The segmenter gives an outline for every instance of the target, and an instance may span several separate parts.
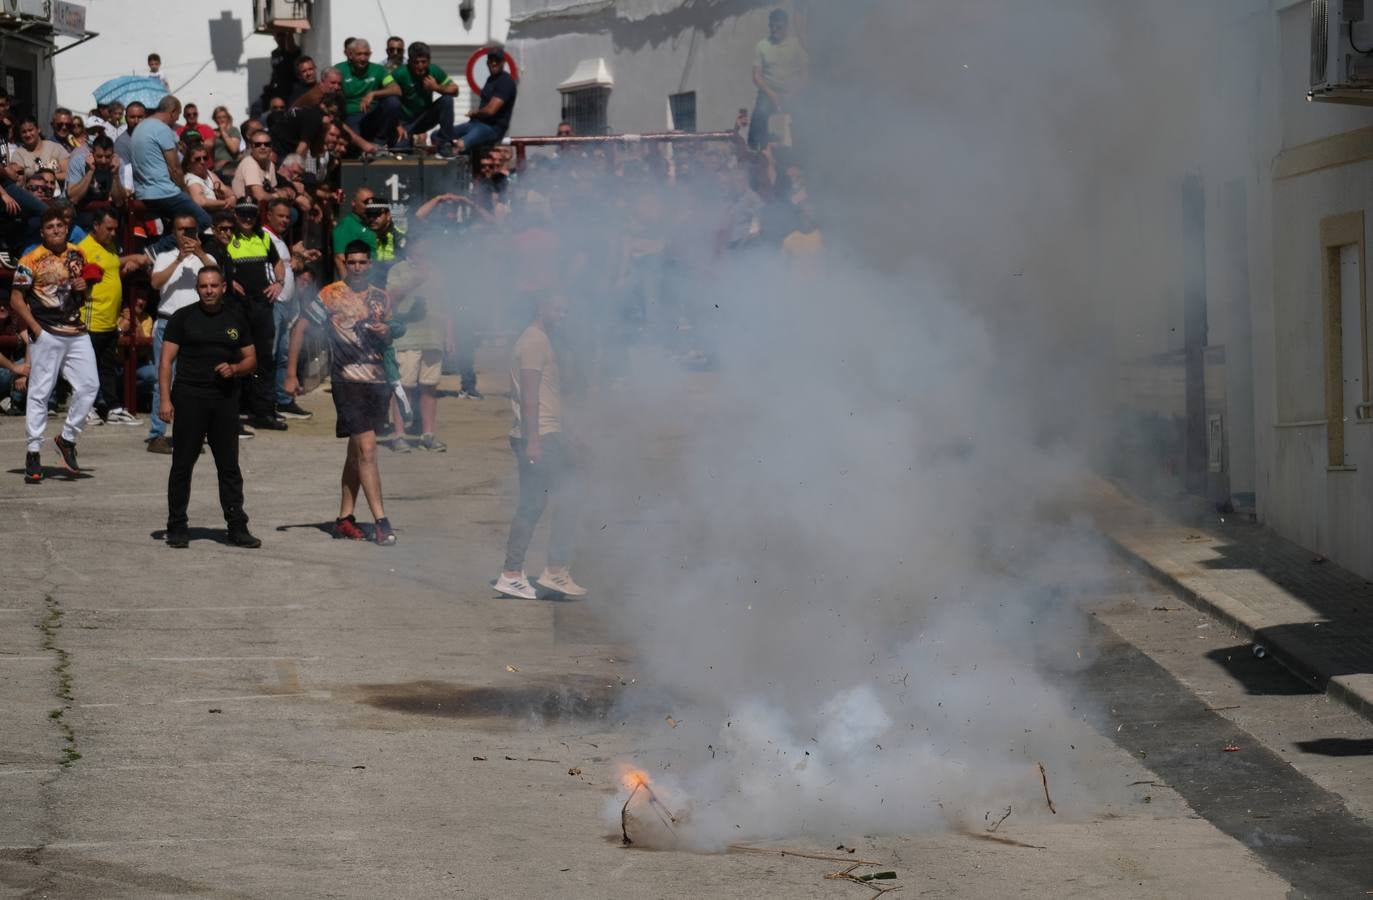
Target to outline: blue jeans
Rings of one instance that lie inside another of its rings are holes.
[[[47,208],[45,203],[17,184],[8,182],[4,187],[5,192],[21,206],[21,215],[29,218],[40,217]]]
[[[346,124],[365,140],[380,143],[385,146],[391,146],[395,139],[395,128],[401,117],[400,97],[392,96],[373,104],[367,113],[356,113],[346,117]]]
[[[411,136],[418,133],[423,133],[437,127],[432,143],[436,146],[444,146],[451,143],[455,138],[455,117],[453,96],[440,95],[416,117],[405,125],[407,137],[400,146],[411,146]]]
[[[493,144],[499,141],[502,135],[497,129],[487,123],[474,120],[470,120],[452,130],[453,140],[463,140],[465,150],[470,152],[473,148],[488,144]]]
[[[159,415],[160,403],[160,384],[154,380],[150,418],[149,440],[166,436],[167,423],[160,419]],[[153,364],[155,373],[160,365],[164,336],[168,320],[160,317],[154,323],[152,334]],[[171,376],[175,377],[175,363],[173,363]]]
[[[294,402],[294,398],[285,392],[284,386],[286,378],[291,326],[296,318],[297,300],[273,303],[273,316],[275,328],[274,357],[276,361],[275,388],[278,407]]]
[[[212,220],[209,214],[191,199],[187,193],[183,192],[171,197],[141,200],[150,213],[159,218],[166,220],[167,224],[163,234],[152,246],[154,252],[159,253],[177,248],[176,236],[171,225],[176,215],[191,215],[197,220],[198,230],[202,232],[212,227]]]

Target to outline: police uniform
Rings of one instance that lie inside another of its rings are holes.
[[[244,289],[244,294],[238,298],[248,325],[257,354],[257,369],[249,381],[248,394],[245,400],[255,426],[260,427],[276,418],[276,387],[274,346],[275,326],[271,301],[265,295],[266,288],[275,281],[274,266],[280,257],[270,236],[262,228],[258,227],[247,234],[236,233],[227,241],[226,251],[233,263],[234,278]],[[257,203],[242,203],[235,207],[236,212],[250,209],[256,215]]]

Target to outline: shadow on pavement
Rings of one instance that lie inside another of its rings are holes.
[[[1335,757],[1373,756],[1373,739],[1324,738],[1316,740],[1295,742],[1295,746],[1307,753]]]
[[[1245,688],[1248,694],[1282,696],[1323,693],[1303,681],[1272,659],[1255,657],[1251,645],[1244,644],[1235,646],[1216,649],[1204,655]]]

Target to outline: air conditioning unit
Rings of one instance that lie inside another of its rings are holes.
[[[254,10],[254,32],[261,34],[269,34],[278,28],[309,29],[311,20],[311,0],[253,0]]]
[[[1373,105],[1373,21],[1369,21],[1366,0],[1311,0],[1311,65],[1309,99],[1330,102]]]

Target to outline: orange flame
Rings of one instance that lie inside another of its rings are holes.
[[[622,784],[626,790],[633,791],[639,788],[651,787],[651,782],[647,773],[640,769],[628,766],[623,766],[620,776]]]

